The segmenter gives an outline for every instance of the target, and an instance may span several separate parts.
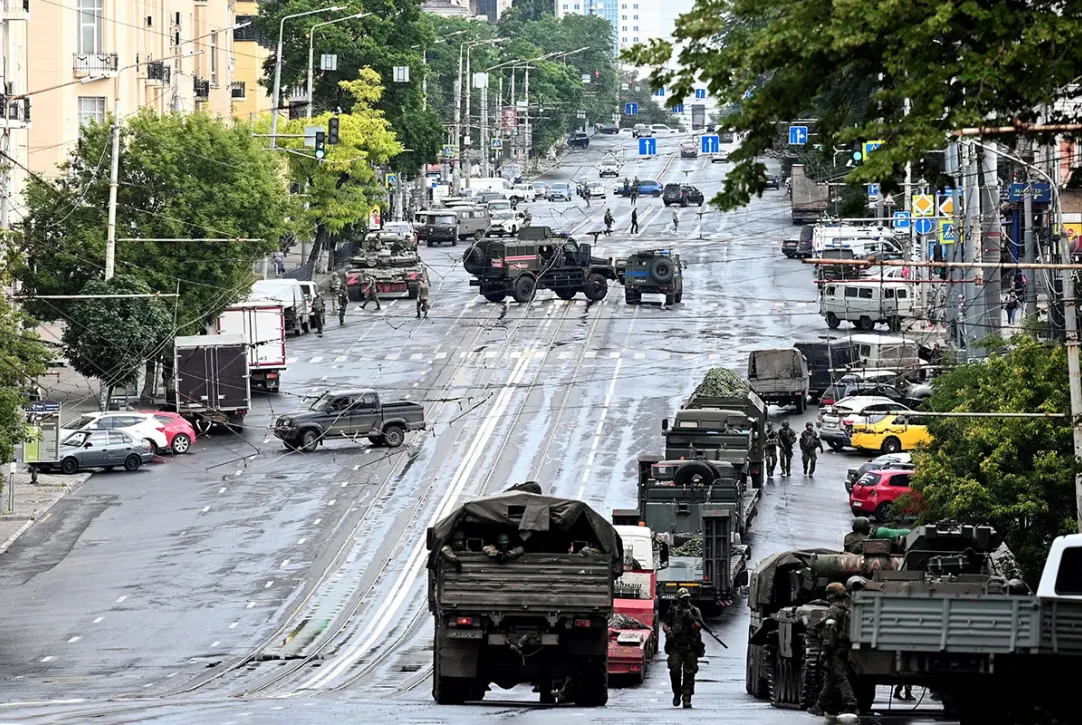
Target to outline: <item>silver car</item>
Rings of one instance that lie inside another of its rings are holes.
[[[58,464],[53,464],[66,474],[73,474],[80,470],[91,468],[102,468],[107,471],[121,465],[127,471],[136,471],[145,463],[151,463],[155,457],[151,444],[147,441],[135,438],[121,431],[89,429],[78,431],[67,438],[61,443]]]

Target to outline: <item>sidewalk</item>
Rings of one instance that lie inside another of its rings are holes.
[[[38,483],[32,483],[30,473],[17,473],[14,477],[14,510],[8,511],[11,493],[8,487],[11,483],[10,475],[5,476],[2,495],[3,499],[2,509],[4,513],[0,515],[0,553],[7,551],[16,540],[39,518],[46,515],[49,508],[64,496],[79,489],[92,475],[88,472],[69,475],[38,474]]]

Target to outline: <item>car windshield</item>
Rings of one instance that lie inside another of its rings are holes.
[[[442,225],[454,225],[456,222],[456,217],[452,215],[439,215],[429,217],[429,224]]]
[[[71,430],[78,430],[92,425],[96,423],[98,419],[98,416],[84,415],[71,421],[62,427]]]
[[[325,393],[312,403],[310,410],[317,412],[325,412],[340,396],[337,394]]]
[[[552,185],[552,190],[561,190],[561,191],[569,189],[569,185],[565,183],[557,183]]]
[[[80,447],[88,440],[92,433],[91,431],[81,431],[73,434],[63,441],[62,445],[67,446]]]

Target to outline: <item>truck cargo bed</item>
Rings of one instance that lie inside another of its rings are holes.
[[[610,557],[606,555],[588,556],[557,554],[526,553],[511,562],[500,563],[481,553],[463,552],[458,554],[463,567],[460,573],[442,562],[437,581],[439,610],[444,612],[467,611],[497,611],[507,614],[542,614],[548,612],[611,613],[613,606],[613,575]]]

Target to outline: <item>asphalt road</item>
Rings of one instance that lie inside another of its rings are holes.
[[[289,340],[289,366],[279,396],[259,397],[242,433],[202,438],[191,455],[166,460],[134,474],[98,474],[33,527],[0,561],[0,652],[0,721],[74,722],[97,716],[99,722],[325,722],[363,710],[365,722],[471,722],[507,718],[551,722],[551,708],[537,708],[527,687],[489,694],[495,704],[441,709],[430,700],[431,626],[425,600],[424,531],[462,500],[532,478],[556,495],[583,498],[602,513],[635,505],[635,457],[661,448],[660,426],[712,365],[744,372],[749,350],[814,339],[828,330],[816,311],[811,269],[780,255],[780,240],[791,231],[785,192],[770,191],[743,210],[722,214],[708,207],[678,209],[679,231],[660,199],[638,199],[640,234],[629,235],[631,202],[619,199],[531,204],[534,223],[570,231],[581,241],[600,228],[606,207],[616,216],[613,236],[600,238],[594,255],[615,257],[640,248],[670,247],[686,261],[684,303],[664,310],[656,303],[627,307],[618,286],[600,303],[566,302],[545,291],[528,305],[488,303],[469,287],[459,261],[464,245],[420,250],[433,280],[430,318],[418,322],[411,300],[384,301],[381,312],[351,307],[344,326]],[[336,441],[312,453],[287,452],[266,430],[276,415],[305,406],[304,396],[335,388],[365,386],[425,404],[431,429],[395,451]],[[814,476],[770,480],[749,541],[755,561],[774,551],[807,547],[838,547],[851,522],[842,477],[863,457],[828,451]],[[731,648],[708,645],[695,700],[697,721],[772,724],[811,720],[805,713],[776,710],[743,692],[747,612],[741,600],[722,615],[716,628]],[[623,176],[694,183],[710,197],[719,190],[729,164],[678,158],[679,136],[658,138],[658,156],[641,160],[630,137],[596,137],[588,150],[574,152],[544,180],[592,179],[605,150],[627,155]],[[659,659],[641,688],[614,690],[603,712],[563,708],[560,714],[592,722],[625,722],[669,709],[668,678]]]

